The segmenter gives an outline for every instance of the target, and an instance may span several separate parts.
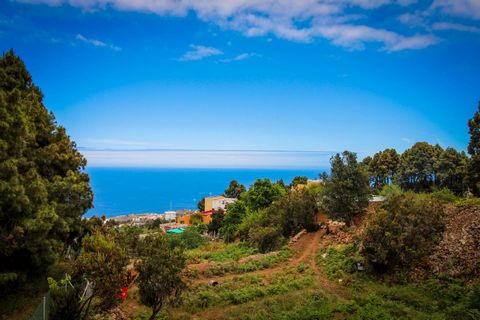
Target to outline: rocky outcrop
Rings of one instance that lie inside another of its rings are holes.
[[[445,226],[445,231],[442,240],[434,249],[429,259],[429,265],[431,270],[437,274],[445,274],[454,277],[465,277],[467,278],[480,276],[480,205],[473,207],[450,209],[446,217]]]

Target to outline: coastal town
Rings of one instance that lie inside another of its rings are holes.
[[[143,226],[150,222],[160,219],[162,222],[161,227],[167,230],[177,228],[185,228],[199,223],[204,224],[209,224],[212,220],[212,214],[217,211],[223,211],[226,215],[227,211],[227,206],[237,201],[237,198],[230,198],[223,195],[216,196],[204,197],[204,211],[187,209],[177,210],[169,210],[162,213],[146,213],[122,215],[115,216],[107,219],[105,219],[119,226],[126,225]],[[308,179],[306,183],[296,184],[295,189],[299,190],[314,185],[320,185],[323,181],[320,179]]]
[[[194,224],[209,224],[212,220],[212,214],[217,211],[227,212],[227,205],[233,203],[238,200],[235,198],[228,198],[222,195],[218,196],[204,197],[204,211],[186,209],[173,211],[173,210],[166,211],[163,213],[155,213],[133,214],[117,216],[108,219],[105,221],[110,221],[119,226],[128,225],[139,226],[143,226],[156,220],[161,220],[160,228],[167,233],[181,233],[186,228],[191,226]]]

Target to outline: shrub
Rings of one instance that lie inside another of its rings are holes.
[[[161,310],[164,305],[171,301],[172,298],[177,298],[181,292],[186,286],[182,279],[181,274],[185,266],[185,258],[179,248],[171,249],[165,237],[161,235],[158,235],[147,238],[142,249],[142,259],[134,265],[139,274],[137,282],[142,303],[152,308],[152,316],[148,319],[153,320]]]
[[[64,279],[57,283],[54,279],[48,277],[51,301],[49,309],[49,319],[54,320],[74,319],[79,320],[86,319],[88,316],[88,311],[92,297],[81,299],[82,289],[80,285],[76,283],[72,284],[70,275],[66,275]]]
[[[82,251],[75,264],[76,274],[80,276],[84,276],[93,283],[93,294],[101,301],[97,306],[99,310],[108,310],[120,302],[119,291],[126,283],[126,276],[124,270],[128,262],[125,250],[117,243],[115,238],[108,234],[105,235],[99,232],[85,237],[82,242]]]
[[[447,188],[443,188],[443,189],[432,192],[430,195],[432,198],[440,201],[446,203],[453,203],[457,201],[459,199],[458,198],[451,190]]]
[[[428,254],[436,243],[440,240],[444,227],[442,220],[444,212],[443,206],[436,200],[430,198],[420,197],[411,192],[403,194],[394,195],[385,202],[381,209],[370,215],[365,229],[362,236],[361,247],[361,254],[379,271],[385,271],[395,269],[407,269],[411,263]]]

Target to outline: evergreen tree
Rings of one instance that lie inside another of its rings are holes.
[[[421,192],[430,191],[432,187],[438,185],[435,168],[435,165],[443,151],[443,149],[438,145],[433,146],[426,142],[418,142],[411,148],[405,151],[400,158],[400,162],[397,175],[398,182],[404,190],[413,190],[417,192]]]
[[[39,88],[33,84],[32,78],[21,59],[11,49],[0,58],[0,286],[7,280],[22,279],[28,273],[44,271],[55,259],[57,254],[62,248],[64,243],[70,242],[79,235],[81,226],[80,220],[85,211],[92,207],[92,192],[89,185],[89,176],[83,172],[86,161],[76,148],[75,144],[68,136],[65,129],[57,124],[55,118],[42,103],[43,95]]]
[[[332,215],[345,220],[351,220],[355,214],[359,213],[368,206],[371,190],[370,190],[368,174],[365,170],[364,166],[357,162],[357,158],[356,154],[345,150],[342,154],[336,154],[331,160],[331,175],[326,179],[323,200],[323,204],[328,212]]]
[[[397,171],[400,159],[399,155],[395,149],[386,149],[386,150],[376,153],[369,163],[369,168],[371,179],[372,184],[375,189],[380,190],[386,185],[391,184]]]
[[[480,196],[480,103],[479,101],[478,110],[474,115],[473,118],[469,120],[468,124],[469,128],[470,139],[468,147],[468,152],[471,156],[469,167],[469,183],[471,187],[472,191],[475,195]]]
[[[442,152],[434,165],[436,176],[437,185],[442,188],[447,188],[458,195],[462,195],[466,190],[466,186],[468,163],[468,156],[463,152],[459,152],[454,149],[449,147]]]
[[[295,176],[292,180],[290,184],[290,188],[296,188],[299,184],[304,185],[306,185],[308,181],[308,177],[304,176]]]
[[[237,180],[232,180],[229,185],[229,186],[224,192],[225,197],[232,198],[240,198],[240,195],[246,191],[246,189],[244,185],[237,182]]]

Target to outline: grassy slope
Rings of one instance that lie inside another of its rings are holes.
[[[190,291],[185,294],[183,304],[165,311],[164,318],[173,319],[376,319],[477,319],[480,315],[479,311],[468,310],[470,288],[460,281],[432,279],[420,283],[398,284],[390,284],[384,279],[374,278],[354,270],[356,255],[351,245],[335,245],[310,237],[308,241],[318,241],[314,257],[302,253],[308,245],[300,246],[297,252],[292,248],[292,256],[288,262],[284,262],[269,269],[249,270],[241,274],[228,274],[234,270],[238,273],[238,268],[223,271],[221,278],[214,274],[201,275],[202,279],[193,279]],[[132,295],[123,309],[130,309],[130,316],[139,319],[147,319],[148,309],[138,304],[138,296]],[[204,277],[220,281],[216,288],[208,284]],[[215,254],[217,261],[224,250],[231,251],[220,246]]]

